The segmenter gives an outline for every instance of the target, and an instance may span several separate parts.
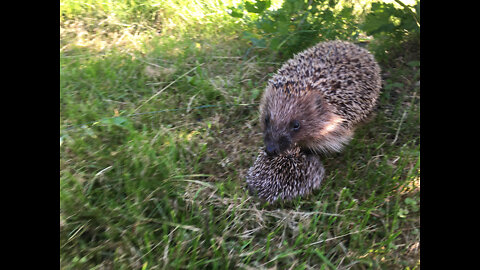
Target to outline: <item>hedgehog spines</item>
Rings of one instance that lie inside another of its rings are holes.
[[[317,156],[305,154],[299,150],[301,149],[297,147],[292,150],[287,151],[285,155],[281,155],[273,157],[269,156],[263,151],[258,155],[253,166],[247,171],[247,186],[249,191],[255,194],[262,199],[272,203],[278,200],[284,201],[288,201],[300,196],[304,196],[309,194],[319,187],[324,175],[324,168],[321,162]]]
[[[349,142],[357,125],[369,116],[376,104],[381,86],[380,69],[373,56],[365,49],[348,42],[340,41],[331,41],[321,43],[295,55],[292,59],[286,61],[273,77],[269,81],[261,100],[260,109],[262,125],[267,154],[263,149],[247,173],[247,187],[261,198],[271,202],[279,200],[290,200],[298,196],[305,196],[318,188],[324,176],[325,171],[317,153],[340,152]]]
[[[277,72],[268,82],[267,88],[263,95],[260,110],[262,115],[269,114],[274,117],[270,134],[266,132],[267,137],[272,135],[273,142],[282,136],[290,136],[292,144],[297,143],[303,147],[307,147],[319,152],[338,152],[347,144],[356,125],[367,117],[376,105],[381,86],[380,69],[373,56],[365,49],[351,43],[342,41],[321,42],[315,46],[297,54],[291,59],[285,62]],[[302,137],[286,132],[284,126],[292,119],[305,122],[310,128],[302,133]],[[318,110],[311,110],[316,106]]]

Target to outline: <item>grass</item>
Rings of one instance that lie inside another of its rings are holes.
[[[264,54],[246,53],[249,44],[239,38],[244,26],[224,11],[235,2],[221,3],[214,1],[63,1],[61,5],[60,76],[60,209],[60,264],[62,269],[258,269],[419,269],[419,195],[420,185],[419,132],[419,66],[411,55],[399,55],[389,63],[383,63],[384,86],[375,118],[357,130],[353,140],[343,153],[322,157],[327,173],[320,190],[308,197],[277,205],[262,204],[244,190],[244,176],[263,142],[258,120],[258,103],[268,79],[282,63]]]

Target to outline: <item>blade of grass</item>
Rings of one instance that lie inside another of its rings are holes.
[[[133,113],[134,113],[143,106],[151,100],[160,94],[165,90],[185,76],[190,73],[197,69],[199,67],[204,65],[204,63],[201,63],[180,76],[172,82],[170,83],[166,86],[153,95],[134,110]]]

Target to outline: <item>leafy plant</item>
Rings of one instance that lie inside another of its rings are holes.
[[[369,35],[377,36],[381,34],[387,34],[400,40],[402,37],[410,32],[420,32],[420,2],[417,0],[416,4],[413,6],[406,5],[399,1],[395,1],[402,4],[402,8],[397,8],[391,3],[386,3],[376,2],[372,3],[371,11],[367,15],[364,22],[361,26],[361,29],[365,31]]]
[[[255,2],[247,1],[242,5],[231,9],[231,16],[244,19],[251,26],[251,30],[245,31],[242,37],[251,41],[253,48],[266,48],[280,54],[281,57],[289,57],[294,53],[302,50],[320,41],[325,40],[341,39],[345,40],[356,39],[359,33],[359,30],[355,22],[356,18],[353,14],[353,7],[345,5],[338,5],[336,1],[306,0],[285,0],[279,10],[267,10],[272,5],[270,0],[263,1],[258,0]]]
[[[392,3],[388,3],[376,2],[372,3],[371,10],[366,16],[364,22],[360,25],[360,29],[366,32],[367,35],[373,36],[375,40],[372,44],[371,48],[379,59],[382,60],[387,57],[388,51],[392,51],[401,48],[403,43],[407,41],[413,41],[416,46],[419,42],[420,26],[420,0],[416,1],[415,5],[407,5],[398,0],[395,1],[402,7],[398,8]]]

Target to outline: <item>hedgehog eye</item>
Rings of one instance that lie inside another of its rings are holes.
[[[296,131],[298,131],[300,128],[300,124],[298,120],[293,120],[295,121],[292,121],[291,125],[293,130]]]

